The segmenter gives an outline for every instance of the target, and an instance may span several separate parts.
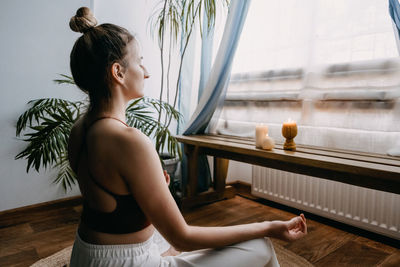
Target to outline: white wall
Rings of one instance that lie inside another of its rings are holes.
[[[55,172],[42,170],[38,173],[32,170],[26,174],[26,160],[14,160],[15,155],[24,148],[25,143],[15,138],[15,127],[18,116],[27,108],[26,104],[29,100],[46,97],[58,97],[72,100],[84,98],[76,87],[53,84],[52,80],[56,78],[58,73],[70,73],[69,66],[69,54],[75,41],[80,35],[70,30],[68,24],[70,18],[80,6],[89,6],[93,2],[95,14],[100,23],[107,22],[119,24],[136,33],[141,44],[147,67],[151,73],[152,77],[146,84],[147,96],[158,96],[159,80],[159,55],[156,45],[149,37],[146,25],[151,10],[156,1],[102,0],[65,0],[61,1],[45,0],[28,1],[16,0],[3,0],[0,4],[0,32],[2,37],[0,44],[0,77],[1,81],[0,116],[0,211],[62,198],[79,194],[77,188],[66,195],[60,186],[51,184]]]

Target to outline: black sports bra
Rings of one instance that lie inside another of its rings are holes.
[[[94,184],[113,197],[116,202],[116,208],[111,212],[105,212],[94,209],[90,207],[88,202],[84,198],[82,215],[81,216],[81,221],[88,227],[93,230],[104,233],[117,234],[122,234],[136,232],[146,228],[150,223],[132,195],[133,194],[121,195],[115,194],[98,182],[91,174],[89,169],[89,175]],[[84,141],[82,145],[82,149],[87,149],[86,139],[86,135],[90,127],[95,123],[100,120],[108,118],[117,120],[129,127],[126,123],[116,118],[110,117],[100,117],[91,123],[86,129],[84,136]]]

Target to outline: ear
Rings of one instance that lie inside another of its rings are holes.
[[[124,68],[118,63],[116,62],[112,64],[111,69],[111,73],[112,79],[114,82],[121,83],[124,81],[124,76],[125,78],[124,72]]]

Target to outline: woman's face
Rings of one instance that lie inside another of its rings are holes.
[[[150,78],[146,68],[142,64],[143,57],[141,55],[139,46],[136,40],[132,40],[127,47],[128,51],[126,57],[127,63],[128,61],[128,66],[125,71],[125,80],[126,88],[130,98],[138,98],[144,96],[144,79]]]

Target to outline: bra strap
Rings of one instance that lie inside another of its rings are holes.
[[[113,119],[118,121],[125,125],[125,126],[130,127],[127,123],[117,118],[110,116],[102,116],[97,118],[89,124],[87,128],[86,129],[86,133],[88,129],[94,124],[99,121],[103,119]]]
[[[96,180],[92,175],[90,171],[89,172],[89,176],[92,182],[101,189],[115,198],[116,196],[120,196],[119,195],[114,193],[105,187]]]

